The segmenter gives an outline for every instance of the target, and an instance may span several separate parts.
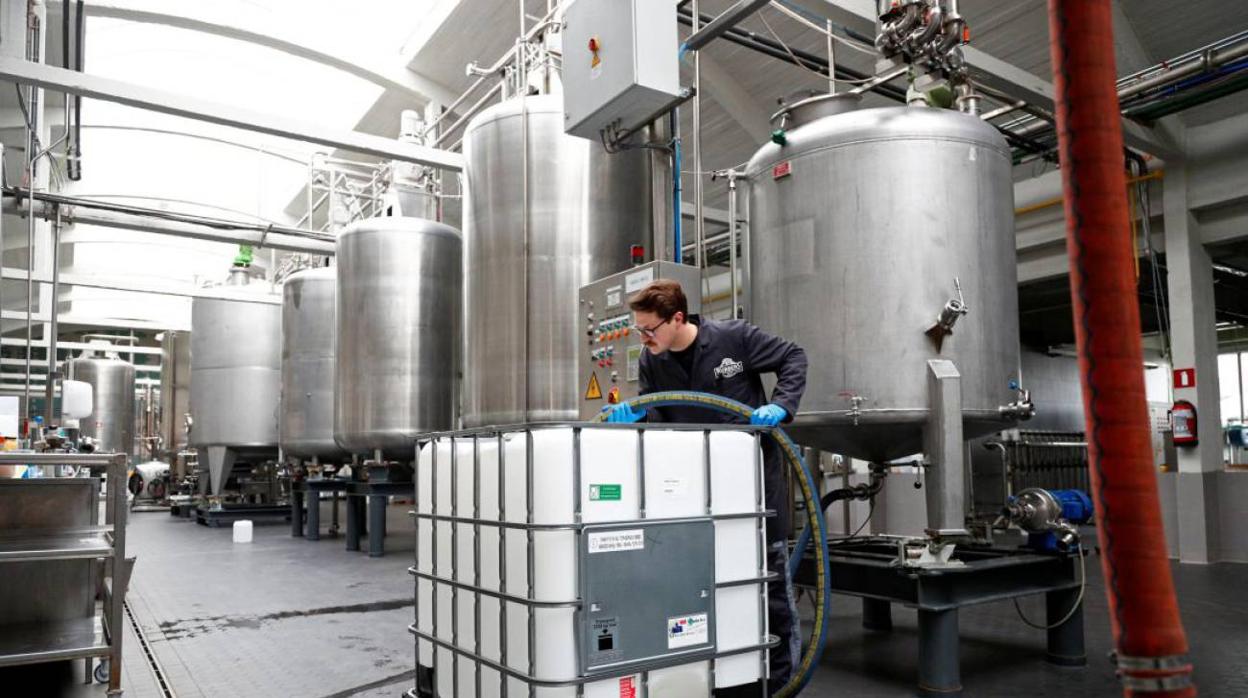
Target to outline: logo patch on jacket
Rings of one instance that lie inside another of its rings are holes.
[[[731,378],[740,374],[744,371],[744,362],[736,361],[726,356],[721,362],[720,365],[713,370],[716,379],[722,379]]]

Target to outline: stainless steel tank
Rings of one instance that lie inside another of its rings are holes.
[[[338,459],[345,453],[334,441],[334,391],[337,277],[334,268],[318,268],[297,272],[286,279],[283,286],[281,366],[282,370],[281,409],[279,416],[279,441],[285,455],[303,458]]]
[[[469,123],[464,139],[466,195],[464,214],[466,248],[464,406],[465,427],[579,418],[578,360],[583,339],[576,297],[581,285],[631,266],[630,245],[651,246],[655,204],[654,176],[647,150],[635,149],[609,155],[598,142],[564,135],[563,101],[554,95],[509,100],[484,111]]]
[[[177,455],[187,447],[186,417],[189,413],[191,333],[186,331],[165,331],[162,336],[161,373],[159,400],[160,404],[160,457],[172,466],[175,481],[181,481],[185,475],[182,468],[183,462]]]
[[[784,144],[768,143],[755,154],[747,168],[751,180],[749,256],[751,319],[766,330],[803,345],[810,359],[806,393],[790,434],[807,445],[879,462],[921,451],[923,427],[928,415],[927,360],[952,359],[960,373],[965,438],[1000,430],[1010,422],[997,409],[1015,400],[1019,369],[1017,280],[1010,151],[1000,135],[980,119],[954,111],[917,107],[858,109],[846,98],[824,99],[791,108]],[[927,333],[948,301],[958,297],[954,278],[959,280],[969,313],[960,317],[940,347]]]
[[[366,454],[380,448],[388,458],[411,461],[415,437],[424,432],[453,429],[455,425],[456,391],[461,318],[462,242],[458,230],[424,219],[393,217],[369,219],[353,223],[341,232],[337,241],[337,351],[335,377],[334,439],[344,450]]]
[[[66,362],[66,372],[69,379],[83,381],[91,385],[93,392],[93,410],[90,416],[79,420],[81,435],[96,440],[96,452],[125,453],[133,457],[135,442],[135,365],[115,357],[107,356],[101,352],[72,359]]]
[[[200,467],[208,466],[211,494],[219,494],[236,460],[261,461],[276,457],[278,444],[277,416],[281,381],[281,308],[266,290],[256,285],[256,301],[199,297],[192,302],[190,427],[188,443],[200,450]],[[237,269],[231,274],[236,283],[247,277]]]

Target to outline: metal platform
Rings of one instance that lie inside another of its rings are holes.
[[[863,627],[871,631],[892,630],[891,603],[899,603],[918,610],[919,641],[918,692],[925,696],[961,696],[962,690],[959,651],[958,611],[969,606],[1044,593],[1046,601],[1045,625],[1050,625],[1071,613],[1064,623],[1047,630],[1047,661],[1061,666],[1082,666],[1086,664],[1082,607],[1071,611],[1080,594],[1077,554],[1039,554],[1027,549],[959,547],[953,556],[962,566],[928,569],[897,566],[898,548],[896,539],[869,538],[844,541],[829,541],[832,592],[863,598]],[[803,559],[793,582],[800,586],[812,587],[815,579],[814,555],[809,552]]]
[[[332,518],[328,536],[338,536],[338,507],[340,499],[338,493],[346,492],[350,483],[340,479],[309,479],[293,482],[291,488],[290,517],[293,537],[304,537],[311,542],[321,539],[320,508],[320,493],[325,492],[332,492]],[[308,496],[308,492],[315,493],[313,497]]]
[[[229,525],[239,520],[276,519],[287,519],[290,515],[289,506],[284,504],[276,505],[228,504],[219,509],[207,509],[200,507],[194,508],[194,516],[197,523],[211,527],[218,527]]]
[[[346,525],[346,550],[360,551],[360,537],[367,533],[369,557],[384,557],[384,541],[386,534],[386,511],[389,496],[414,496],[414,484],[410,482],[350,482],[347,490]]]

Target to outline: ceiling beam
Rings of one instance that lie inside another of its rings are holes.
[[[83,6],[87,16],[174,27],[253,44],[278,51],[344,72],[389,90],[398,91],[423,103],[432,100],[444,100],[452,93],[449,89],[426,77],[401,65],[396,68],[373,65],[371,59],[342,53],[342,49],[350,44],[339,44],[331,49],[297,37],[282,34],[269,28],[265,31],[255,31],[235,23],[223,22],[195,12],[205,7],[210,7],[212,3],[180,5],[178,13],[165,12],[137,6],[129,2],[113,0],[92,0]],[[62,5],[53,1],[49,6],[49,14],[59,17]]]
[[[169,323],[155,321],[79,315],[72,313],[58,314],[58,324],[62,331],[68,331],[69,326],[80,326],[98,328],[157,331],[174,330],[192,330],[188,321],[167,322]],[[25,312],[18,310],[2,310],[0,316],[4,320],[25,322],[27,317]],[[37,312],[32,314],[31,321],[35,323],[50,323],[50,317],[47,313]]]
[[[363,133],[330,128],[189,96],[151,88],[124,81],[87,74],[13,58],[0,57],[0,80],[30,85],[211,123],[338,148],[358,153],[430,166],[451,171],[463,171],[463,155]]]
[[[747,133],[753,142],[762,143],[770,138],[770,115],[754,98],[731,74],[709,55],[703,53],[701,60],[702,77],[705,88],[704,95],[714,100],[723,107],[730,118]]]
[[[97,274],[68,271],[63,270],[58,276],[59,283],[66,287],[79,287],[158,295],[165,295],[192,298],[205,298],[274,305],[282,305],[282,297],[275,293],[254,293],[240,292],[229,286],[200,287],[190,283],[175,283],[155,281],[133,276],[121,278]],[[0,271],[0,278],[26,281],[27,273],[25,269],[4,267]],[[37,283],[52,283],[51,275],[36,273],[33,280]],[[75,299],[71,297],[66,299],[72,303]]]

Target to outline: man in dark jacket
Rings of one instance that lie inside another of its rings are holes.
[[[804,350],[792,342],[773,336],[742,320],[717,321],[688,315],[687,300],[679,282],[659,278],[629,299],[634,316],[634,331],[639,332],[648,351],[641,356],[639,368],[640,394],[673,390],[706,392],[730,398],[755,408],[748,423],[771,426],[792,420],[805,388],[807,360]],[[768,569],[781,575],[782,582],[769,585],[769,627],[781,643],[771,651],[769,688],[773,693],[787,682],[800,657],[801,640],[791,582],[787,573],[790,499],[780,450],[770,439],[764,439],[765,505],[777,515],[767,520]],[[612,407],[607,421],[618,422],[745,423],[742,417],[701,407],[634,408],[626,402]],[[777,385],[768,401],[761,379],[763,372],[777,375]]]

